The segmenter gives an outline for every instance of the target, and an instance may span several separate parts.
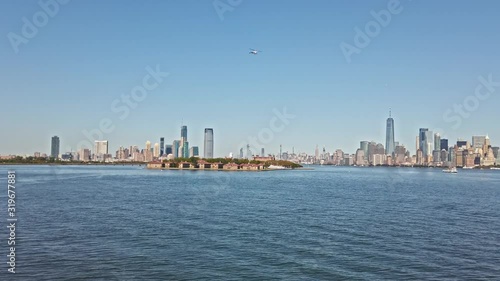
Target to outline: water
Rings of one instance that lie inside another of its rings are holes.
[[[138,166],[128,167],[70,166],[0,166],[0,182],[6,182],[7,168],[17,172],[17,210],[18,220],[16,253],[17,261],[17,276],[7,275],[6,190],[1,188],[2,231],[0,280],[316,280],[500,280],[500,171],[472,171],[460,170],[458,174],[446,174],[436,169],[319,167],[311,171],[237,172],[169,171],[151,171]]]

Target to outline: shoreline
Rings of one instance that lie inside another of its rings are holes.
[[[136,163],[138,162],[130,163],[126,162],[114,163],[98,163],[94,162],[82,163],[74,163],[68,162],[70,163],[0,163],[0,166],[137,166],[141,167],[143,166],[151,170],[201,170],[228,171],[232,171],[232,170],[216,169],[209,169],[187,168],[170,168],[160,169],[148,168],[148,163]],[[314,165],[303,165],[305,166],[300,168],[286,169],[271,169],[259,170],[262,171],[291,170],[315,170],[315,167],[334,167],[347,168],[345,167],[354,168],[410,168],[423,169],[427,168],[438,169],[446,169],[449,167],[423,166],[389,166],[385,165],[375,166],[348,166],[326,165],[312,164]],[[469,167],[465,168],[461,167],[457,167],[457,169],[462,170],[495,170],[500,169],[500,166],[478,166],[474,167]],[[235,171],[253,171],[251,170],[234,170]]]

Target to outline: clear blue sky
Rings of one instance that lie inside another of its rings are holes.
[[[390,23],[348,63],[339,47],[342,41],[354,45],[355,27],[363,29],[373,18],[369,11],[387,9],[388,0],[366,1],[295,0],[285,1],[244,0],[220,20],[211,0],[165,1],[126,1],[74,0],[60,7],[59,12],[15,53],[8,37],[9,31],[21,35],[24,16],[31,22],[35,13],[41,10],[38,1],[7,1],[0,1],[0,92],[2,103],[0,126],[0,154],[31,154],[36,151],[50,153],[50,136],[57,135],[61,138],[61,152],[74,148],[84,137],[81,130],[97,129],[102,118],[110,118],[116,127],[113,132],[103,135],[109,141],[112,154],[120,146],[138,145],[142,148],[147,140],[157,142],[162,135],[169,142],[180,137],[181,122],[188,126],[190,144],[203,146],[203,128],[214,127],[216,156],[238,151],[238,145],[268,127],[275,108],[286,108],[295,118],[265,146],[268,152],[277,152],[281,143],[285,149],[313,153],[316,144],[330,151],[340,148],[353,153],[361,140],[374,140],[385,144],[385,121],[390,106],[395,120],[396,138],[413,152],[418,127],[442,128],[442,133],[454,141],[459,137],[470,139],[471,135],[489,134],[494,145],[500,145],[500,87],[485,100],[455,129],[442,118],[447,109],[473,95],[480,75],[492,75],[494,81],[500,81],[499,1],[401,1],[402,12],[392,16]],[[112,102],[142,83],[146,66],[157,66],[171,75],[122,121],[111,109]],[[264,51],[256,56],[248,55],[249,47]]]

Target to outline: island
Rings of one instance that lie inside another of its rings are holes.
[[[220,171],[267,171],[276,170],[295,169],[302,168],[302,165],[289,161],[269,159],[250,160],[244,159],[221,158],[207,159],[202,159],[195,157],[189,158],[177,158],[168,160],[148,162],[147,167],[148,169],[167,170],[197,170]]]

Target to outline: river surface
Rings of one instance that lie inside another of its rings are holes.
[[[446,174],[437,169],[394,168],[317,167],[313,170],[258,172],[166,171],[147,170],[139,166],[0,166],[0,182],[4,182],[0,197],[2,215],[0,248],[1,258],[0,280],[500,280],[500,171],[459,170],[458,174]],[[15,170],[17,175],[16,190],[16,274],[7,274],[7,170]]]

